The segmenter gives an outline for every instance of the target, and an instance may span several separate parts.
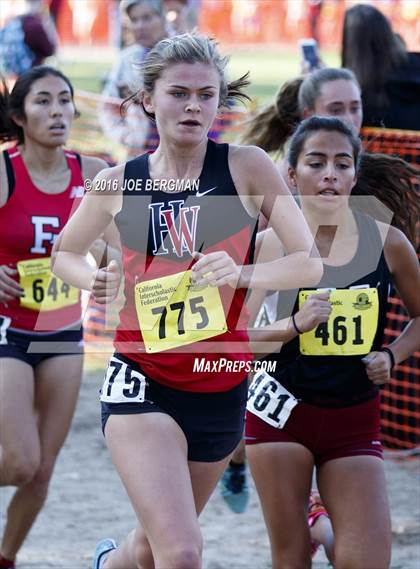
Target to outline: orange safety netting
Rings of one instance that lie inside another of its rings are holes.
[[[395,155],[405,160],[410,163],[416,164],[420,164],[420,132],[416,131],[376,128],[370,128],[364,127],[361,132],[361,136],[365,150],[374,153],[381,153]]]
[[[416,351],[412,356],[393,369],[391,382],[382,389],[381,412],[382,439],[385,447],[392,449],[414,449],[420,445],[420,351]],[[413,164],[420,164],[420,132],[373,128],[364,128],[361,133],[365,149],[371,152],[378,152],[398,156]],[[397,294],[394,290],[389,298],[389,309],[387,313],[387,323],[385,331],[385,345],[389,344],[399,336],[409,321],[407,313]]]

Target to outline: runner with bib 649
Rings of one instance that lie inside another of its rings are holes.
[[[0,568],[13,569],[15,558],[45,501],[57,457],[69,430],[81,382],[83,355],[83,337],[80,292],[51,273],[50,259],[53,243],[83,196],[83,183],[86,178],[92,178],[107,165],[99,158],[81,156],[64,148],[76,113],[73,88],[68,78],[56,69],[45,66],[36,66],[19,76],[10,94],[4,84],[0,92],[0,142],[14,142],[0,156],[0,486],[17,486],[16,490],[9,504],[0,549]]]

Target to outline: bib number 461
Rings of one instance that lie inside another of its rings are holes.
[[[293,408],[297,405],[298,401],[295,397],[282,386],[279,382],[264,371],[257,374],[249,388],[248,393],[248,397],[247,410],[252,413],[258,416],[264,421],[277,428],[283,428],[290,415]]]
[[[316,338],[321,339],[322,345],[327,346],[331,340],[337,345],[344,345],[347,341],[348,334],[346,325],[348,320],[343,316],[336,316],[332,322],[332,333],[330,334],[328,327],[328,323],[319,324],[314,334]],[[361,315],[352,318],[354,329],[354,337],[352,341],[352,345],[359,345],[363,344],[363,341],[361,333]]]

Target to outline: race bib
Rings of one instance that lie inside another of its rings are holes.
[[[65,283],[51,273],[51,258],[43,258],[17,262],[17,269],[19,274],[21,287],[24,289],[25,296],[20,299],[20,305],[31,310],[44,311],[48,311],[63,308],[78,303],[79,299],[79,290]]]
[[[139,283],[135,287],[135,303],[137,315],[145,346],[147,352],[153,353],[179,347],[213,337],[221,334],[227,330],[224,311],[218,288],[208,286],[202,287],[195,287],[191,282],[191,270]]]
[[[256,374],[248,390],[248,395],[247,410],[260,418],[272,426],[280,429],[284,427],[294,407],[298,404],[298,400],[280,384],[277,380],[272,377],[265,371],[261,371]]]
[[[130,368],[127,364],[114,356],[110,360],[105,379],[101,391],[100,401],[109,403],[144,402],[145,398],[145,389],[147,384],[145,376],[139,372]]]
[[[8,343],[7,336],[7,331],[11,323],[11,318],[6,316],[0,316],[0,345],[5,345]]]
[[[376,288],[332,290],[329,299],[332,306],[332,312],[327,322],[320,324],[314,329],[299,336],[300,351],[303,355],[314,356],[345,356],[366,354],[370,352],[377,329],[379,309],[378,293]],[[319,289],[310,291],[300,291],[299,296],[299,308],[301,308],[308,297],[313,294],[319,293]]]

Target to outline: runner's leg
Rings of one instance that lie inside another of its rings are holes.
[[[112,415],[108,420],[105,433],[112,459],[120,475],[142,527],[134,530],[120,547],[110,554],[104,565],[104,569],[146,569],[168,567],[172,569],[198,569],[201,565],[202,540],[197,518],[212,492],[229,458],[216,462],[187,462],[187,443],[183,432],[172,418],[161,412],[135,415]]]
[[[37,422],[34,426],[37,440],[39,439],[41,459],[39,465],[33,472],[31,480],[18,488],[9,505],[7,520],[3,537],[2,552],[7,558],[14,558],[31,528],[47,497],[48,487],[53,471],[56,459],[69,430],[80,387],[83,357],[78,355],[49,358],[41,362],[35,369],[35,399],[34,403],[37,416]]]
[[[382,459],[372,456],[353,456],[330,460],[321,466],[318,473],[318,486],[322,499],[331,518],[334,530],[334,568],[339,569],[358,569],[362,567],[366,569],[386,569],[390,566],[391,546],[391,526],[384,471]]]
[[[40,447],[37,426],[37,421],[34,408],[34,376],[32,367],[26,362],[13,358],[0,358],[0,444],[1,448],[0,465],[0,486],[6,485],[19,486],[29,481],[34,475],[39,466],[40,460]]]
[[[309,530],[307,522],[307,512],[308,502],[311,486],[314,462],[312,453],[302,445],[296,443],[278,442],[254,444],[247,446],[247,455],[251,470],[261,502],[270,540],[272,555],[272,569],[302,569],[311,567],[311,555]]]

